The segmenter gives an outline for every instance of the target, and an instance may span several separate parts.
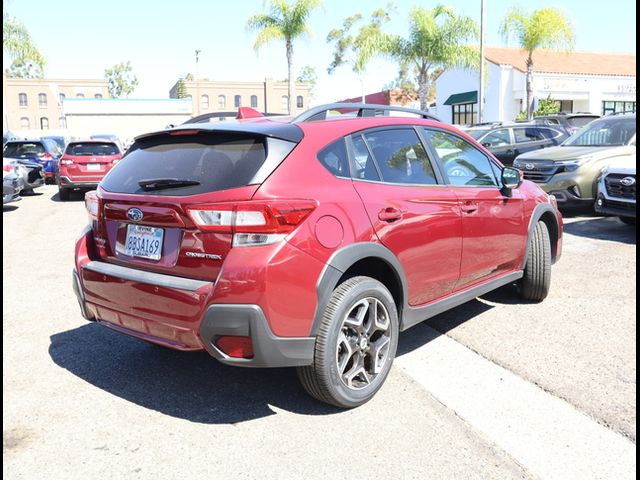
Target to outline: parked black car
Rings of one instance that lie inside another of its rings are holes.
[[[541,125],[549,125],[557,128],[560,127],[564,129],[570,135],[572,135],[585,125],[596,119],[600,118],[600,115],[587,113],[577,113],[573,114],[565,113],[559,113],[557,114],[553,114],[541,116],[538,116],[533,119],[533,123]]]
[[[520,154],[534,150],[559,145],[569,136],[567,132],[559,128],[531,123],[499,124],[479,125],[464,129],[465,132],[488,149],[499,160],[505,165],[512,165],[515,158]]]

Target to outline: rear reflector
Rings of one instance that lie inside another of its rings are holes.
[[[224,353],[230,357],[237,358],[252,358],[254,354],[250,337],[246,336],[221,336],[216,342],[216,346]]]
[[[60,160],[60,164],[69,165],[74,163],[75,162],[71,159],[67,157],[62,157]]]

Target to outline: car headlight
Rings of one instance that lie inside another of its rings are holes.
[[[570,160],[564,160],[556,161],[556,164],[564,167],[564,171],[571,172],[577,170],[580,166],[584,165],[592,160],[594,158],[591,156],[585,156],[587,157],[582,157]]]

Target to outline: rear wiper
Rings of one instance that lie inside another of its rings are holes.
[[[165,189],[181,187],[200,185],[200,182],[194,180],[171,178],[159,178],[157,179],[148,179],[140,180],[137,184],[141,187],[146,191],[158,190]]]

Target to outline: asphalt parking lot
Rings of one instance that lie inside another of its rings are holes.
[[[292,369],[259,370],[225,367],[203,353],[176,353],[115,333],[82,320],[71,286],[74,241],[88,218],[80,199],[59,203],[55,187],[46,187],[3,210],[3,474],[9,479],[60,478],[447,478],[634,478],[636,431],[636,230],[612,218],[578,216],[566,218],[563,258],[553,267],[551,295],[541,304],[521,303],[509,286],[441,315],[402,334],[398,360],[385,386],[371,402],[355,410],[342,411],[317,403],[303,392]],[[563,451],[551,451],[552,442],[563,441]]]

